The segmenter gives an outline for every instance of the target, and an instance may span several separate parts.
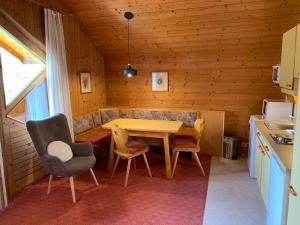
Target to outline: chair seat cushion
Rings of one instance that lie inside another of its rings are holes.
[[[199,151],[200,150],[195,141],[193,138],[177,138],[179,139],[175,139],[172,148],[174,149],[172,150],[178,151],[195,152]]]
[[[87,171],[95,165],[96,161],[96,159],[94,155],[90,155],[92,156],[74,157],[70,160],[64,163],[66,170],[64,176],[72,176],[81,174],[83,172]]]
[[[148,144],[143,143],[135,141],[131,141],[129,142],[128,142],[126,146],[128,151],[128,153],[133,154],[140,152],[147,151],[149,151],[149,147]]]
[[[90,130],[85,133],[75,136],[75,141],[78,142],[90,142],[94,145],[97,145],[104,141],[109,139],[111,136],[111,131],[106,129],[99,128],[95,128],[95,129]]]
[[[65,162],[73,158],[73,153],[71,147],[66,143],[62,141],[52,141],[54,142],[50,142],[47,147],[47,151],[49,155],[54,156],[58,158],[63,162]]]

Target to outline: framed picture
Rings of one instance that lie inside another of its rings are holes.
[[[168,72],[152,72],[152,91],[168,91]]]
[[[88,93],[92,92],[91,81],[91,73],[89,72],[82,72],[81,74],[80,72],[80,77],[81,89],[81,93]]]

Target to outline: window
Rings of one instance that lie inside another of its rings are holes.
[[[2,68],[2,73],[6,106],[9,111],[8,116],[24,122],[29,119],[41,119],[48,116],[48,108],[47,93],[45,77],[45,72],[46,70],[45,65],[41,59],[35,53],[0,26],[0,56]]]
[[[45,66],[42,64],[37,64],[33,63],[25,58],[23,62],[19,59],[6,50],[4,48],[0,47],[1,60],[2,64],[3,81],[4,83],[5,97],[6,105],[9,105],[25,88],[29,86],[34,79],[43,72]]]

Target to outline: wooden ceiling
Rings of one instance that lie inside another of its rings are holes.
[[[136,15],[130,25],[132,41],[131,46],[133,54],[140,57],[163,56],[178,54],[193,56],[211,51],[226,49],[227,50],[239,48],[270,47],[274,42],[278,43],[278,38],[289,27],[295,26],[290,22],[299,18],[300,0],[184,0],[153,0],[149,1],[141,0],[128,1],[120,0],[63,0],[70,7],[90,38],[105,58],[126,57],[127,51],[127,23],[123,16],[125,11],[131,11]]]

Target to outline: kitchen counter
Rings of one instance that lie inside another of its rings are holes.
[[[265,125],[265,122],[275,122],[273,121],[261,120],[257,120],[256,123],[257,127],[266,140],[269,144],[275,157],[281,166],[284,171],[289,172],[290,172],[292,166],[293,150],[293,145],[284,145],[278,144],[274,141],[270,135],[271,134],[285,134],[286,136],[287,132],[284,130],[272,130],[268,129]]]

